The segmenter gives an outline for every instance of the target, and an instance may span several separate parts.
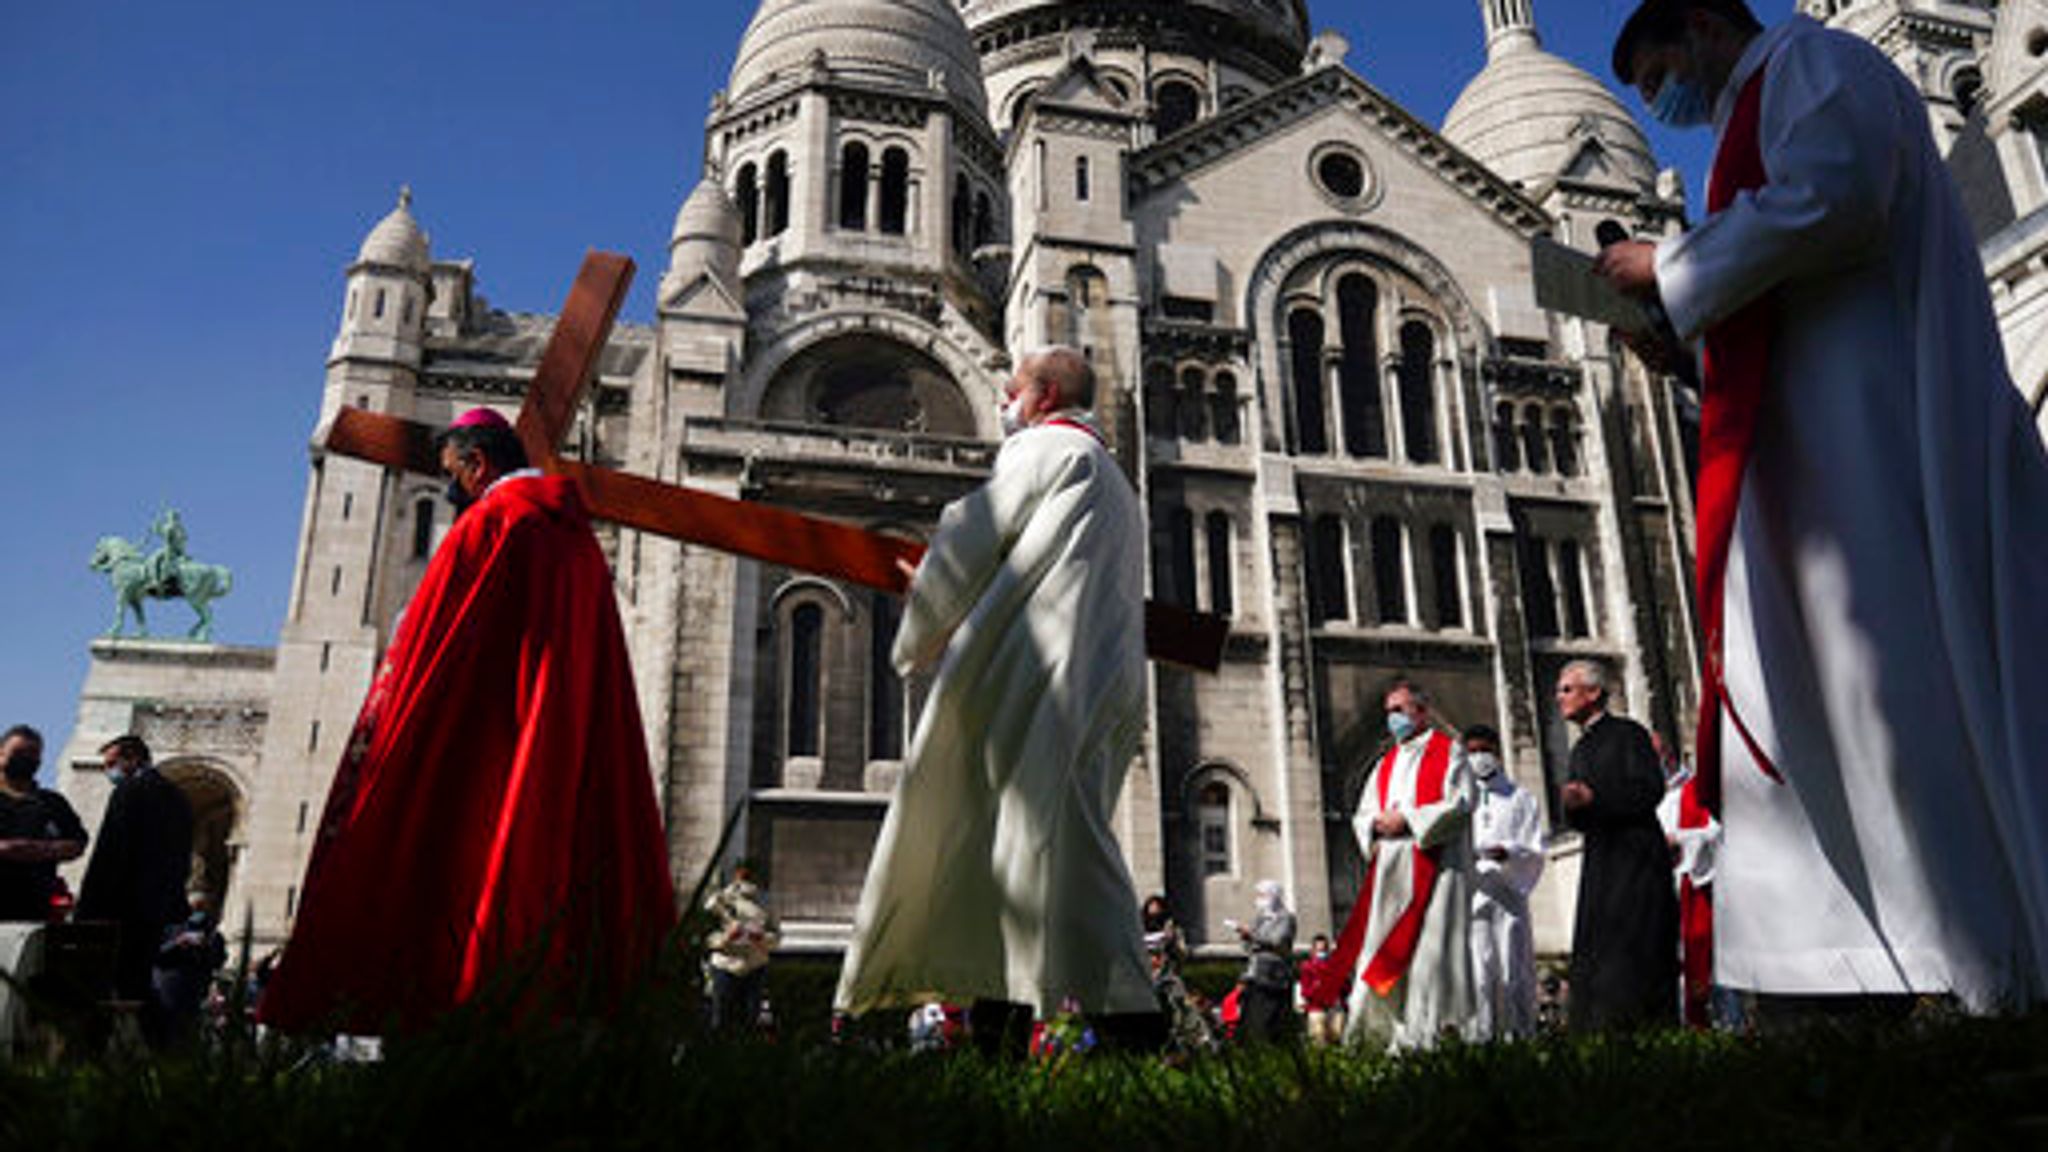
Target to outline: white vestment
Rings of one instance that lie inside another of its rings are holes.
[[[1384,1040],[1394,1049],[1429,1047],[1448,1029],[1473,1039],[1477,1004],[1471,971],[1472,848],[1470,816],[1473,805],[1472,780],[1464,751],[1453,743],[1441,801],[1419,807],[1415,802],[1417,780],[1428,739],[1424,732],[1402,743],[1395,756],[1388,788],[1388,810],[1400,812],[1408,820],[1408,837],[1375,840],[1371,821],[1380,814],[1380,778],[1385,758],[1368,778],[1354,820],[1355,834],[1374,877],[1370,916],[1356,966],[1346,1029],[1346,1041]],[[1410,967],[1384,998],[1367,986],[1364,973],[1413,897],[1414,860],[1419,849],[1441,848],[1436,876]]]
[[[1680,826],[1682,791],[1694,774],[1689,767],[1670,779],[1657,811],[1658,820],[1665,833],[1674,843],[1674,885],[1681,878],[1690,879],[1697,889],[1713,883],[1723,835],[1720,821],[1709,815],[1706,827],[1684,828]]]
[[[1475,875],[1471,935],[1477,1034],[1484,1038],[1532,1035],[1536,1024],[1537,986],[1529,896],[1542,874],[1545,865],[1543,819],[1536,797],[1518,786],[1501,769],[1490,780],[1476,781],[1476,802],[1471,819]],[[1505,860],[1488,858],[1494,848],[1506,853]]]
[[[997,999],[1029,1004],[1050,1017],[1069,996],[1090,1012],[1156,1012],[1136,899],[1110,820],[1142,727],[1147,673],[1143,636],[1143,522],[1136,496],[1113,459],[1089,431],[1046,424],[1006,440],[988,484],[947,507],[908,596],[894,651],[895,665],[906,672],[940,662],[870,864],[835,1003],[851,1012],[931,1000]]]
[[[1724,128],[1745,83],[1765,67],[1760,144],[1770,183],[1657,249],[1658,284],[1675,327],[1688,339],[1775,288],[1771,369],[1738,514],[1725,591],[1725,675],[1734,710],[1787,779],[1779,785],[1760,773],[1730,718],[1723,718],[1724,849],[1715,882],[1716,982],[1780,995],[1952,991],[1976,1011],[2041,998],[2048,989],[2048,661],[2048,459],[2008,375],[1976,245],[1930,131],[1923,97],[1868,43],[1797,17],[1754,40],[1729,79],[1715,115]]]

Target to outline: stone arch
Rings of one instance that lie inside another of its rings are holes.
[[[1238,322],[1250,332],[1258,360],[1254,368],[1258,400],[1269,428],[1289,428],[1291,393],[1284,383],[1290,379],[1283,358],[1289,312],[1300,296],[1299,273],[1314,261],[1327,259],[1329,278],[1362,269],[1383,285],[1389,272],[1406,278],[1428,297],[1440,337],[1439,356],[1472,366],[1491,341],[1490,329],[1464,289],[1441,261],[1413,241],[1369,222],[1347,220],[1315,222],[1290,231],[1266,250],[1247,277]],[[1453,443],[1460,443],[1463,431],[1456,423],[1475,401],[1463,391],[1473,387],[1469,369],[1443,388],[1446,420]],[[1326,296],[1338,280],[1317,281],[1314,294]],[[1451,445],[1445,445],[1444,460],[1452,460]]]
[[[236,863],[245,844],[248,786],[239,773],[224,761],[204,756],[177,756],[158,763],[158,771],[181,790],[191,807],[193,819],[193,843],[192,866],[187,879],[187,892],[205,894],[218,918],[228,923],[226,900]]]
[[[1184,777],[1180,791],[1181,811],[1191,815],[1203,787],[1219,780],[1242,792],[1249,802],[1250,824],[1262,827],[1276,823],[1276,818],[1269,815],[1265,810],[1259,790],[1249,774],[1240,766],[1228,760],[1213,759],[1201,762]]]
[[[786,329],[749,362],[738,386],[729,396],[727,414],[741,419],[816,421],[814,400],[825,398],[819,390],[832,384],[817,370],[831,367],[841,354],[866,355],[866,363],[910,370],[909,398],[944,409],[946,418],[911,431],[989,440],[1001,438],[996,423],[997,386],[980,364],[995,356],[997,348],[965,348],[935,324],[907,313],[845,310],[816,314]],[[875,397],[877,405],[885,405],[887,397]]]
[[[855,606],[847,593],[838,583],[817,577],[803,576],[790,579],[778,587],[771,599],[771,609],[778,613],[790,599],[807,596],[830,601],[838,610],[842,620],[851,620],[855,613]]]

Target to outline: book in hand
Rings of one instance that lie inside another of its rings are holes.
[[[1541,308],[1601,323],[1633,337],[1655,334],[1661,326],[1651,307],[1616,290],[1609,282],[1594,273],[1595,257],[1540,235],[1531,241],[1532,268],[1536,301]]]

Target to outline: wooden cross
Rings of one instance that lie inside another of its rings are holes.
[[[633,261],[616,253],[588,253],[534,375],[514,426],[533,467],[573,480],[591,517],[729,553],[901,595],[908,585],[898,562],[916,566],[925,545],[838,522],[563,458],[557,449],[585,392],[632,279]],[[346,406],[338,411],[319,442],[328,451],[431,477],[441,474],[434,427]],[[1145,621],[1147,652],[1153,659],[1210,672],[1220,668],[1228,621],[1148,600]]]

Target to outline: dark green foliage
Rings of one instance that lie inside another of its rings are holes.
[[[1373,1149],[1840,1148],[2035,1147],[2048,1132],[2025,1119],[2048,1114],[2048,1019],[1833,1026],[1767,1040],[1673,1034],[1450,1049],[1406,1058],[1284,1049],[1227,1055],[1177,1068],[1152,1060],[1096,1056],[1059,1065],[992,1064],[970,1055],[882,1055],[812,1043],[709,1045],[697,1035],[688,996],[672,995],[606,1023],[508,1032],[473,1018],[457,1019],[435,1035],[391,1047],[378,1065],[331,1065],[294,1046],[236,1043],[181,1058],[0,1065],[0,1149],[455,1147],[909,1149],[1259,1149],[1370,1145]],[[826,985],[799,963],[785,977]]]

